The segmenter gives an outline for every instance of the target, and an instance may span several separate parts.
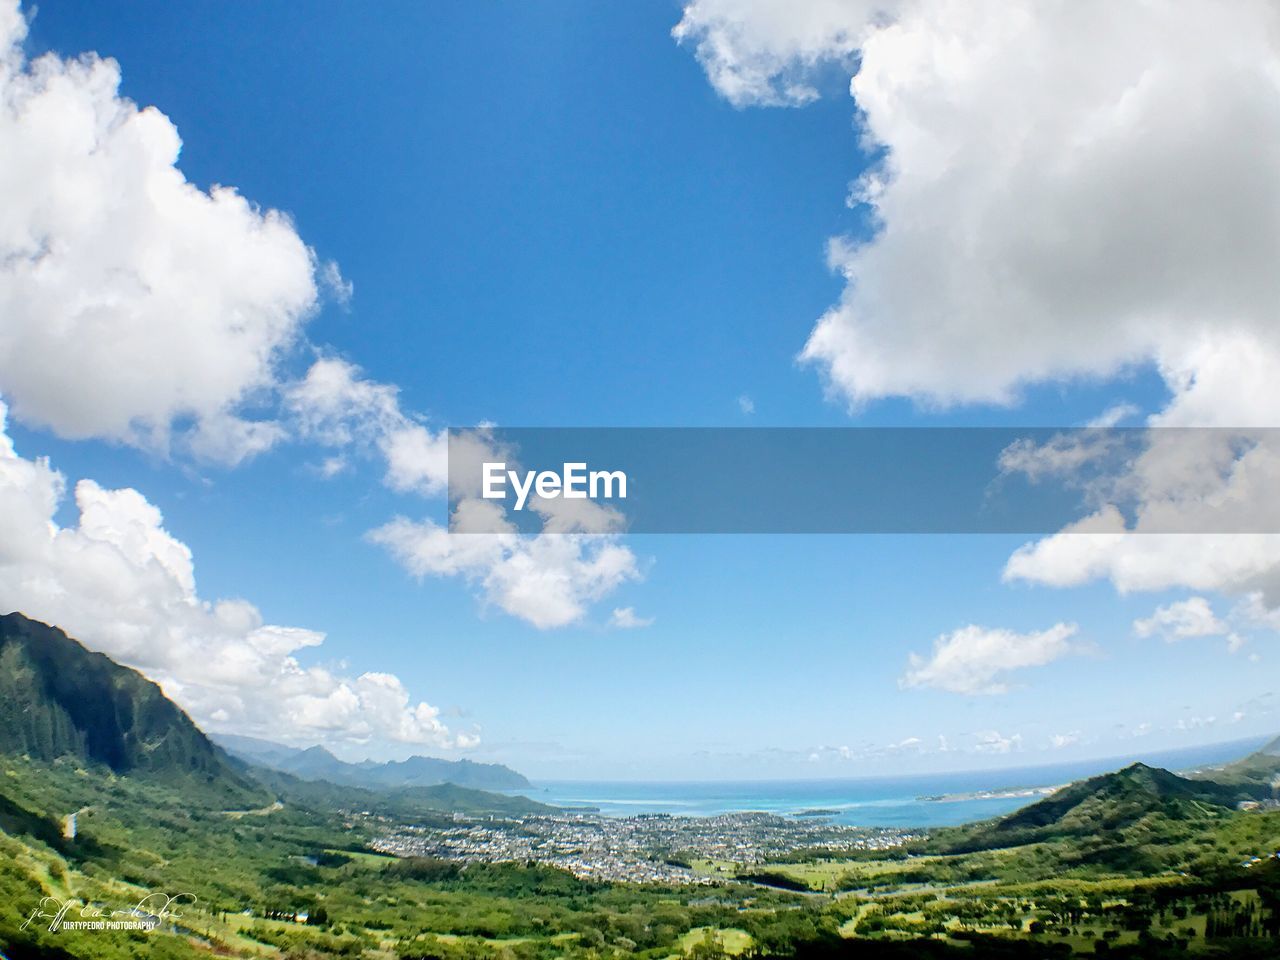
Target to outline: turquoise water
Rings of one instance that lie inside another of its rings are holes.
[[[743,811],[759,811],[789,815],[816,808],[834,811],[831,821],[850,825],[876,827],[926,827],[958,824],[1005,814],[1037,800],[1039,796],[965,797],[934,801],[927,797],[995,792],[1059,785],[1119,768],[1136,760],[1176,770],[1233,760],[1262,745],[1266,737],[1244,741],[1156,753],[1043,766],[974,772],[837,780],[658,782],[568,780],[536,782],[533,789],[518,792],[545,803],[573,807],[592,807],[607,816],[628,816],[645,813],[704,816]]]

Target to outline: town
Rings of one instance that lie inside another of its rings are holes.
[[[819,848],[847,851],[891,849],[923,836],[919,833],[901,830],[860,828],[833,824],[814,818],[791,818],[762,813],[738,813],[699,817],[652,814],[622,817],[567,812],[560,814],[512,818],[454,816],[449,826],[398,826],[369,844],[373,850],[402,857],[415,856],[475,862],[530,861],[562,868],[581,878],[642,883],[714,883],[714,868],[695,871],[694,863],[756,864],[800,850]]]

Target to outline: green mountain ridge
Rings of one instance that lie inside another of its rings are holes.
[[[1234,762],[1195,772],[1197,778],[1239,787],[1251,792],[1254,799],[1280,799],[1280,737],[1276,737],[1256,751]]]
[[[387,783],[338,783],[267,768],[230,753],[211,740],[156,684],[137,672],[88,649],[59,629],[16,613],[0,616],[0,755],[27,759],[40,765],[72,763],[90,777],[84,782],[87,797],[116,775],[153,783],[189,797],[193,803],[207,809],[248,810],[269,806],[275,800],[323,809],[379,809],[405,816],[445,813],[524,815],[551,812],[555,809],[520,796],[511,797],[441,780],[418,782],[411,776],[389,777]],[[33,823],[28,810],[9,809],[0,801],[0,830]],[[295,752],[347,767],[322,748]],[[409,761],[394,770],[416,767]]]
[[[938,848],[953,852],[972,851],[1071,838],[1089,844],[1125,836],[1136,847],[1171,824],[1212,820],[1228,814],[1242,800],[1254,799],[1255,791],[1247,786],[1183,777],[1169,771],[1138,762],[1120,770],[1078,781],[1033,804],[996,819],[938,831],[935,842]]]
[[[91,652],[61,630],[17,613],[0,616],[0,752],[49,762],[71,758],[85,765],[100,765],[116,775],[175,778],[216,789],[232,797],[256,798],[261,792],[154,682],[100,653]]]

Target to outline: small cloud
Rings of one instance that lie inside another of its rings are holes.
[[[1079,731],[1073,731],[1068,733],[1051,735],[1050,740],[1050,745],[1054,750],[1062,749],[1079,744],[1081,739],[1081,735]]]
[[[614,608],[609,622],[612,627],[623,629],[630,629],[646,627],[654,623],[654,618],[644,618],[637,616],[633,607]]]
[[[1004,675],[1016,670],[1045,665],[1068,655],[1080,652],[1079,646],[1070,640],[1079,631],[1075,624],[1059,623],[1046,630],[1026,633],[970,625],[940,636],[935,640],[932,653],[929,657],[910,653],[907,671],[899,682],[902,688],[929,687],[967,695],[1000,694],[1009,690]]]
[[[1087,426],[1091,428],[1103,429],[1112,428],[1124,421],[1132,418],[1140,414],[1141,410],[1133,404],[1124,402],[1112,406],[1099,415],[1088,422]]]
[[[1229,614],[1232,621],[1250,628],[1258,628],[1280,632],[1280,609],[1268,607],[1261,592],[1254,592],[1247,595]]]
[[[1021,750],[1022,738],[1020,734],[1005,736],[994,730],[991,730],[975,734],[976,742],[973,747],[973,752],[984,753],[1006,754]]]
[[[318,278],[323,289],[339,304],[344,307],[349,306],[354,293],[354,284],[343,277],[337,263],[331,260],[323,264],[319,271]]]
[[[1228,633],[1228,626],[1216,617],[1207,599],[1198,595],[1157,609],[1150,617],[1133,621],[1134,634],[1143,638],[1159,635],[1169,642],[1187,638],[1213,636],[1220,636]]]
[[[737,398],[737,403],[742,414],[747,415],[752,415],[755,411],[755,405],[753,400],[747,395],[743,394]]]
[[[336,455],[327,458],[322,461],[317,468],[317,472],[325,479],[329,479],[339,475],[348,469],[349,464],[346,458],[340,455]]]
[[[1180,718],[1175,725],[1177,729],[1183,731],[1202,729],[1208,728],[1214,726],[1217,722],[1217,717],[1212,715],[1207,716],[1194,716],[1187,718]]]

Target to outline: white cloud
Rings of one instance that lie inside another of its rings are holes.
[[[1046,630],[1026,633],[970,625],[936,638],[930,657],[925,657],[915,653],[909,655],[908,669],[899,683],[905,688],[929,687],[968,695],[999,694],[1009,689],[1005,674],[1026,668],[1041,666],[1080,651],[1071,640],[1079,630],[1075,624],[1059,623]]]
[[[974,735],[975,744],[972,748],[973,752],[982,753],[1005,754],[1021,751],[1023,740],[1022,735],[1017,733],[1007,736],[1003,735],[997,731],[991,730],[981,732]]]
[[[1078,731],[1072,731],[1067,733],[1050,735],[1050,745],[1053,749],[1058,750],[1077,745],[1081,742],[1081,733]]]
[[[141,109],[118,94],[120,72],[116,62],[91,55],[69,61],[50,54],[27,64],[19,50],[26,28],[13,0],[0,0],[0,316],[0,386],[16,419],[72,439],[100,437],[167,453],[177,441],[191,454],[234,464],[279,442],[284,431],[271,420],[247,420],[245,410],[268,398],[278,382],[276,368],[319,303],[318,268],[327,289],[349,290],[332,264],[322,266],[283,213],[259,209],[228,186],[200,191],[176,167],[181,141],[171,121],[153,107]]]
[[[1142,411],[1134,404],[1124,402],[1113,405],[1105,410],[1101,414],[1089,421],[1088,427],[1098,429],[1106,429],[1115,427],[1127,420],[1131,420],[1140,416]]]
[[[1280,609],[1273,608],[1266,605],[1262,592],[1253,592],[1244,597],[1231,612],[1231,619],[1249,627],[1260,628],[1280,633]]]
[[[1121,593],[1179,588],[1255,596],[1255,606],[1280,603],[1280,536],[1262,531],[1280,529],[1280,513],[1273,492],[1280,479],[1280,450],[1272,433],[1243,430],[1174,430],[1147,430],[1140,453],[1113,471],[1084,484],[1087,498],[1099,505],[1086,517],[1057,534],[1023,545],[1008,559],[1003,578],[1063,587],[1107,578]],[[1109,444],[1106,433],[1097,439],[1044,445],[1017,456],[1029,475],[1074,470],[1072,447],[1082,464],[1090,454]],[[1132,519],[1127,520],[1115,503],[1127,503]]]
[[[383,481],[393,490],[434,496],[445,491],[448,481],[448,435],[442,430],[434,432],[401,409],[398,387],[365,378],[357,366],[341,358],[327,357],[316,360],[301,379],[284,387],[284,405],[295,433],[302,437],[339,450],[354,446],[378,452],[387,466]]]
[[[755,405],[753,400],[748,396],[744,394],[737,397],[737,403],[741,413],[748,416],[755,413]]]
[[[80,517],[75,526],[61,526],[54,520],[65,495],[65,478],[46,461],[21,458],[4,430],[4,405],[0,402],[0,608],[18,610],[61,627],[90,647],[146,673],[199,722],[222,730],[308,742],[362,742],[378,740],[446,747],[472,743],[471,734],[455,738],[432,705],[413,701],[398,677],[372,672],[350,677],[321,666],[305,666],[298,655],[322,645],[325,635],[309,629],[265,624],[257,608],[242,599],[207,601],[197,593],[191,550],[164,528],[160,511],[135,489],[107,490],[88,478],[76,484],[73,498]]]
[[[589,603],[598,600],[623,583],[640,577],[633,553],[611,536],[572,534],[542,534],[535,536],[487,533],[454,534],[430,520],[416,522],[400,517],[369,533],[369,540],[384,547],[414,576],[459,576],[479,587],[486,602],[541,629],[565,626],[581,620]],[[460,505],[462,510],[499,511],[497,504],[472,499]],[[485,522],[484,529],[493,529],[494,519]]]
[[[1194,716],[1187,718],[1180,718],[1176,724],[1176,729],[1184,731],[1203,729],[1213,727],[1217,722],[1217,718],[1211,715],[1209,716]]]
[[[1019,3],[906,0],[880,2],[691,0],[675,35],[693,46],[713,85],[734,104],[802,104],[816,97],[821,70],[846,71],[866,149],[878,158],[854,185],[850,201],[865,205],[878,229],[869,241],[832,240],[829,261],[847,280],[842,299],[818,321],[801,355],[824,371],[832,392],[853,405],[899,395],[930,406],[969,403],[1013,404],[1028,384],[1106,378],[1139,366],[1155,370],[1170,393],[1152,425],[1280,426],[1280,271],[1280,177],[1280,8],[1268,2]],[[1272,605],[1280,604],[1280,538],[1269,535],[1216,536],[1203,506],[1235,505],[1240,530],[1276,530],[1275,467],[1247,454],[1209,490],[1139,489],[1138,537],[1106,506],[1067,533],[1026,547],[1011,558],[1005,576],[1061,586],[1108,577],[1120,591],[1183,588],[1241,593],[1263,590]],[[1206,531],[1181,537],[1147,533],[1162,527]],[[1121,405],[1102,417],[1103,425],[1136,412]]]
[[[1133,632],[1140,637],[1162,636],[1167,642],[1187,638],[1226,635],[1229,631],[1228,626],[1215,615],[1209,602],[1205,597],[1195,596],[1157,608],[1151,617],[1133,621]]]
[[[328,478],[346,470],[356,454],[371,454],[385,463],[384,484],[397,492],[437,496],[447,489],[448,437],[402,408],[397,387],[370,379],[349,361],[323,355],[297,380],[284,369],[323,291],[342,305],[354,291],[333,263],[321,263],[282,213],[257,208],[228,187],[199,191],[176,166],[181,142],[173,124],[155,108],[142,109],[119,96],[120,67],[92,54],[73,61],[49,55],[27,64],[20,50],[26,26],[14,0],[0,0],[0,317],[0,391],[17,419],[69,438],[101,437],[168,454],[176,446],[189,455],[233,465],[291,438],[329,447],[315,472]],[[416,572],[452,573],[481,582],[492,602],[543,627],[580,618],[584,605],[636,574],[633,554],[612,540],[484,538],[442,546],[433,525],[396,520],[372,534]],[[384,715],[399,695],[376,682],[340,685],[327,702],[314,701],[302,718],[317,723],[322,715],[368,714],[375,699]],[[548,533],[613,529],[615,515],[594,505],[535,504]],[[140,495],[100,490],[87,480],[76,490],[84,508],[95,514],[135,508],[146,516],[134,524],[165,538],[157,515]],[[47,581],[25,578],[12,596],[26,610],[25,591],[52,604],[62,570]],[[181,684],[191,705],[200,686],[171,671],[169,686]],[[92,626],[63,601],[69,627]],[[194,584],[185,584],[184,602],[194,602]],[[424,730],[435,729],[419,711]]]
[[[609,622],[612,627],[623,629],[631,629],[651,626],[655,619],[641,617],[637,615],[633,607],[622,607],[613,609]]]
[[[870,243],[833,242],[830,261],[848,280],[843,299],[820,320],[803,352],[852,403],[903,395],[933,404],[1013,402],[1024,384],[1110,375],[1131,364],[1155,364],[1175,396],[1169,412],[1184,422],[1221,422],[1228,409],[1275,423],[1280,412],[1280,336],[1274,321],[1280,278],[1272,267],[1280,255],[1280,182],[1273,174],[1280,151],[1280,10],[1266,2],[1051,3],[867,2],[693,0],[675,34],[692,44],[717,89],[734,103],[802,103],[814,96],[816,68],[857,65],[850,87],[867,145],[884,155],[854,186],[854,197],[869,207],[881,229]]]
[[[697,57],[718,92],[735,105],[803,105],[819,96],[807,73],[822,62],[850,60],[857,49],[866,23],[886,4],[853,0],[815,0],[803,3],[776,0],[697,0],[685,6],[683,18],[672,33],[679,42],[693,44]]]

